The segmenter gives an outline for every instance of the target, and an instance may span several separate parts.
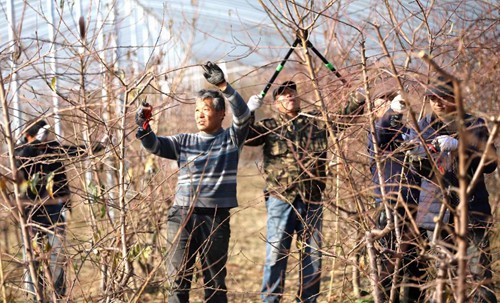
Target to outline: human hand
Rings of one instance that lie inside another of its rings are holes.
[[[204,72],[203,74],[207,81],[212,84],[216,86],[217,86],[225,82],[224,74],[220,67],[218,65],[208,61],[207,63],[202,65]]]
[[[391,102],[390,106],[393,111],[397,113],[402,113],[406,111],[407,109],[407,104],[406,102],[400,94],[398,94]]]
[[[111,141],[111,139],[108,134],[106,134],[101,138],[100,142],[101,144],[106,145],[110,143]]]
[[[149,127],[149,123],[152,119],[152,106],[148,103],[145,101],[143,101],[142,105],[139,107],[136,113],[135,117],[135,121],[137,125],[143,129],[147,129]]]
[[[116,145],[116,141],[115,138],[111,136],[107,133],[100,139],[99,144],[100,144],[104,146],[112,145],[112,146]]]
[[[432,141],[432,145],[438,147],[440,151],[454,151],[458,149],[458,140],[450,136],[446,135],[441,135],[437,137]]]
[[[252,95],[249,100],[248,99],[247,105],[250,111],[253,112],[258,109],[263,105],[263,98],[259,95]]]

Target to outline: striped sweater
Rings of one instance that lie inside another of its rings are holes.
[[[141,137],[142,144],[149,152],[159,156],[177,161],[179,169],[174,205],[183,206],[190,206],[208,208],[232,208],[237,206],[236,185],[237,170],[240,152],[248,132],[250,112],[241,96],[229,84],[223,94],[229,102],[233,115],[233,124],[227,129],[222,129],[215,134],[208,134],[203,132],[177,135],[162,137],[158,137],[151,131]]]

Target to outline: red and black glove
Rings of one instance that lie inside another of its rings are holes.
[[[141,107],[139,107],[136,113],[135,120],[136,124],[140,127],[145,130],[145,129],[149,128],[149,123],[152,119],[152,106],[148,103],[147,102],[143,102]]]

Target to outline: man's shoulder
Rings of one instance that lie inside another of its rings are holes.
[[[23,157],[31,156],[32,153],[33,155],[34,149],[29,144],[25,143],[15,146],[14,152],[16,156]]]
[[[262,119],[255,123],[256,126],[259,126],[264,127],[268,129],[274,129],[278,127],[278,121],[277,119],[273,117],[268,117],[270,118],[266,118]]]
[[[317,117],[322,115],[321,111],[318,109],[312,109],[314,110],[310,110],[304,113],[307,115],[310,116]]]
[[[36,142],[28,143],[24,143],[15,147],[15,151],[16,155],[23,157],[33,157],[41,155],[39,154],[47,153],[50,148],[47,144],[48,143],[42,143],[38,141],[34,141]]]
[[[467,127],[478,125],[485,124],[485,120],[483,118],[470,114],[466,113],[464,117],[464,120]],[[425,126],[427,126],[435,123],[436,119],[433,115],[434,114],[429,114],[420,119],[418,123],[420,127]]]
[[[422,125],[426,126],[432,123],[433,119],[433,115],[432,114],[428,114],[421,118],[418,122],[419,126],[424,126]]]
[[[480,117],[470,114],[465,114],[464,121],[465,119],[465,125],[466,123],[467,127],[481,125],[486,123],[484,119]]]
[[[43,143],[43,148],[41,145],[41,149],[42,149],[46,152],[52,152],[70,147],[79,147],[76,145],[64,145],[59,142],[60,141],[54,140],[50,140],[52,141],[47,141],[44,145]]]
[[[322,111],[318,109],[314,109],[306,112],[301,112],[299,117],[303,120],[302,121],[309,125],[312,125],[320,129],[322,129],[326,128],[327,124],[325,119],[324,119]],[[327,114],[327,119],[329,119],[328,115]]]

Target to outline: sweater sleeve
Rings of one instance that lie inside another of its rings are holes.
[[[228,101],[233,115],[233,124],[237,124],[235,125],[238,126],[245,124],[249,120],[250,116],[250,112],[245,102],[239,93],[231,86],[228,83],[226,89],[222,92]]]
[[[247,136],[249,128],[250,118],[250,112],[248,107],[239,93],[232,88],[228,83],[226,89],[222,92],[229,103],[233,116],[233,121],[232,128],[237,139],[237,145],[242,146]]]
[[[141,141],[141,143],[146,150],[151,153],[164,158],[175,160],[177,160],[180,152],[179,137],[180,135],[175,136],[159,137],[149,128],[145,130],[140,129],[137,134],[137,136]]]

